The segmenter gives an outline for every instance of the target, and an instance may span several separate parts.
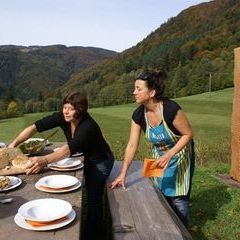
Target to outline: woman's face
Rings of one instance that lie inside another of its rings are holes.
[[[67,103],[63,105],[63,114],[66,121],[69,122],[75,121],[77,119],[74,116],[76,112],[75,108],[71,104]]]
[[[155,94],[153,93],[156,91],[152,90],[149,90],[147,86],[145,81],[139,79],[135,81],[135,88],[133,94],[135,98],[136,103],[141,104],[148,102]]]

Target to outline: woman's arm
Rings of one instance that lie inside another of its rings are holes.
[[[162,168],[166,168],[168,163],[172,157],[180,151],[193,137],[193,132],[190,124],[186,116],[183,111],[179,110],[178,111],[173,121],[173,125],[178,131],[181,135],[181,137],[174,147],[172,148],[168,151],[160,158],[156,161],[155,166],[158,166]]]
[[[27,169],[26,174],[31,174],[40,172],[40,171],[50,163],[56,162],[60,160],[69,156],[70,156],[70,151],[68,145],[69,144],[65,144],[56,151],[50,154],[44,156],[34,157],[30,158],[30,162],[31,161]]]
[[[37,129],[35,125],[34,124],[30,126],[29,126],[26,128],[21,132],[20,133],[8,146],[9,147],[15,147],[19,145],[19,144],[23,142],[30,137],[34,135],[37,131]]]
[[[110,188],[112,189],[119,185],[121,185],[125,190],[125,182],[127,171],[135,155],[139,142],[141,131],[141,127],[133,121],[132,120],[130,134],[128,143],[126,149],[125,148],[124,160],[121,171],[118,177],[111,183]]]

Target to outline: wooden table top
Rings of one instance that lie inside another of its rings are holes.
[[[54,240],[66,240],[64,239],[79,240],[80,238],[81,214],[82,187],[78,189],[71,192],[63,193],[49,193],[40,191],[35,188],[35,183],[41,178],[45,176],[56,174],[65,174],[77,177],[82,183],[83,176],[83,169],[67,172],[61,172],[55,171],[48,169],[44,169],[44,171],[38,174],[32,175],[16,175],[22,180],[22,184],[18,187],[14,189],[4,192],[0,192],[0,199],[4,199],[9,197],[13,198],[13,203],[4,204],[0,203],[0,240],[4,240],[8,239],[15,240],[41,240],[45,239]],[[20,227],[14,222],[14,218],[17,213],[20,206],[25,203],[29,201],[43,198],[53,198],[62,199],[69,202],[73,207],[76,213],[76,217],[74,221],[68,225],[62,228],[57,229],[48,231],[33,231],[24,229]],[[60,143],[55,143],[46,149],[46,153],[57,147],[61,145]],[[83,157],[79,158],[83,160]]]

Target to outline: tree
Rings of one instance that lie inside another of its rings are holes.
[[[15,117],[22,116],[23,114],[20,109],[18,103],[16,101],[12,101],[8,104],[7,111],[7,117]]]
[[[44,107],[45,111],[54,111],[59,110],[58,107],[59,109],[58,103],[59,105],[59,102],[57,98],[47,98],[45,102],[44,103]]]
[[[184,69],[181,64],[180,62],[178,66],[179,67],[177,67],[173,76],[173,78],[171,83],[171,87],[173,94],[174,92],[174,97],[178,97],[183,96],[187,94],[186,89],[187,84],[188,86],[188,82],[187,75]]]

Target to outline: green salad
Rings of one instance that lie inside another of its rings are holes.
[[[19,146],[20,150],[25,154],[31,154],[29,155],[41,153],[45,148],[46,144],[45,144],[44,140],[40,139],[29,139],[27,140]]]

